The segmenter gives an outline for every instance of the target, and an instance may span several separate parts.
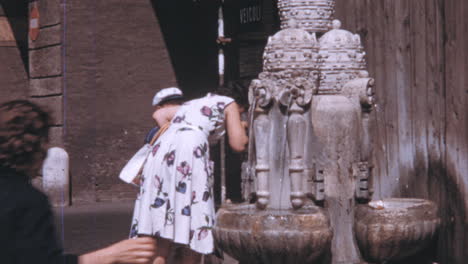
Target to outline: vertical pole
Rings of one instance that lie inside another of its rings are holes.
[[[222,136],[220,143],[220,162],[221,194],[221,204],[224,204],[226,200],[226,151],[225,146],[226,136]],[[224,65],[225,67],[224,58],[224,53],[221,45],[219,45],[218,52],[218,67],[219,81],[218,85],[221,86],[224,84]],[[219,4],[218,15],[218,41],[224,36],[224,27],[223,10],[222,8],[224,0],[221,0]],[[220,264],[224,261],[213,254],[203,256],[201,263],[208,264]]]
[[[226,151],[225,146],[226,140],[226,136],[223,136],[220,141],[220,160],[221,194],[221,204],[224,204],[226,199]],[[224,55],[222,45],[220,45],[218,51],[218,66],[219,82],[219,86],[224,85],[224,66],[225,68]],[[224,36],[224,22],[222,4],[223,6],[223,0],[221,2],[218,11],[218,39]]]

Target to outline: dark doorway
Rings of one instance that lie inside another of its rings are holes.
[[[0,0],[0,15],[7,17],[16,40],[16,44],[20,52],[22,61],[25,68],[26,72],[28,72],[28,23],[28,0]]]
[[[189,98],[198,97],[216,89],[218,84],[218,49],[216,41],[217,35],[217,16],[218,5],[216,0],[211,1],[189,0],[173,0],[169,1],[151,0],[155,13],[158,18],[179,86]]]

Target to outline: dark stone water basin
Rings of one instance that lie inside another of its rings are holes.
[[[356,209],[354,229],[359,248],[366,261],[377,263],[400,260],[415,254],[427,247],[435,237],[438,228],[440,224],[437,205],[430,201],[422,199],[402,198],[390,198],[385,200],[373,201],[366,205],[358,205]]]
[[[307,206],[298,210],[257,210],[254,205],[241,204],[243,205],[231,205],[220,209],[217,214],[217,222],[214,230],[214,234],[217,245],[224,251],[242,263],[257,264],[290,264],[299,263],[303,264],[312,263],[330,248],[330,242],[332,238],[332,230],[330,226],[328,214],[321,208],[314,206]]]

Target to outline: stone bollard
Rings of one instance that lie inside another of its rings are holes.
[[[42,170],[43,178],[43,190],[48,196],[52,205],[57,207],[60,206],[67,206],[70,204],[69,189],[69,157],[67,153],[64,149],[57,147],[52,148],[48,149],[47,156],[44,162]]]

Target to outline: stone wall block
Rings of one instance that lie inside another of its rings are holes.
[[[61,22],[62,9],[61,8],[60,0],[40,0],[42,1],[38,1],[38,3],[40,18],[39,24],[41,28],[47,26],[58,24]]]
[[[52,124],[55,125],[63,125],[63,103],[62,105],[63,96],[50,96],[52,97],[47,97],[31,98],[31,102],[32,101],[40,106],[45,110],[51,114],[52,118]]]
[[[32,96],[42,96],[55,95],[62,94],[62,89],[63,77],[50,77],[52,78],[30,79],[29,91],[29,95]]]
[[[37,39],[34,41],[28,38],[29,40],[29,48],[31,49],[35,49],[47,46],[56,45],[61,43],[62,33],[62,29],[61,24],[60,24],[53,26],[40,29],[40,31]]]
[[[31,78],[53,76],[62,75],[61,54],[61,46],[52,46],[54,47],[49,47],[41,49],[35,50],[29,50],[30,60],[30,66],[29,64],[30,76]]]
[[[49,130],[49,145],[52,147],[63,147],[64,144],[63,139],[64,128],[60,126],[61,127],[51,127]]]

